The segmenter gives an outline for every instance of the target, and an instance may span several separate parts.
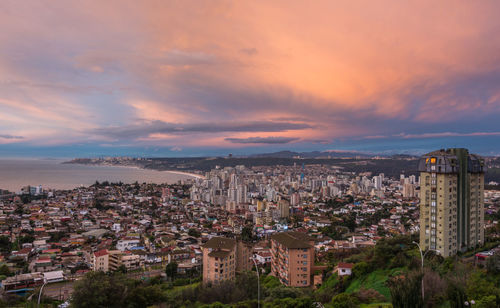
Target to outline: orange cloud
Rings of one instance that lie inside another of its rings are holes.
[[[313,3],[282,1],[218,2],[202,3],[188,0],[179,2],[91,1],[76,3],[53,2],[49,5],[32,2],[1,3],[0,16],[0,46],[0,90],[0,115],[13,129],[9,133],[24,129],[27,139],[46,129],[46,140],[64,140],[69,129],[77,140],[100,140],[99,129],[109,127],[135,127],[138,121],[159,121],[178,124],[268,121],[277,118],[301,119],[288,121],[309,126],[288,131],[250,131],[199,133],[183,138],[155,131],[146,136],[135,134],[129,139],[144,143],[169,142],[176,145],[229,145],[228,140],[273,140],[330,140],[344,137],[383,136],[419,129],[424,124],[434,131],[447,131],[440,123],[453,124],[475,114],[473,126],[481,124],[486,132],[489,128],[479,118],[500,113],[500,44],[498,12],[500,4],[491,0],[475,3],[448,1],[388,1],[384,2],[350,1],[320,1]],[[244,142],[231,142],[231,146],[244,146]]]

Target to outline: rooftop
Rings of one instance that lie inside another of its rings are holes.
[[[282,245],[288,248],[293,249],[297,249],[310,248],[313,246],[309,242],[314,240],[305,233],[299,232],[283,232],[281,233],[277,233],[270,237],[274,240],[278,242]]]
[[[236,244],[236,240],[229,238],[217,237],[213,237],[202,246],[205,248],[219,249],[228,250],[232,250]]]

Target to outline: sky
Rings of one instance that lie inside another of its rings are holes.
[[[500,1],[313,1],[127,1],[28,1],[0,1],[0,157],[81,157],[111,155],[149,156],[192,156],[259,153],[277,151],[349,150],[376,153],[421,153],[443,147],[464,147],[484,155],[500,155]]]

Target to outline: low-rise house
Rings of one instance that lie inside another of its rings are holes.
[[[340,262],[335,268],[336,273],[337,271],[338,276],[350,276],[352,273],[352,269],[354,265],[355,264],[349,263],[344,263]]]

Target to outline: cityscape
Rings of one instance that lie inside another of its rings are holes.
[[[296,1],[93,1],[30,1],[0,2],[0,243],[0,307],[115,308],[275,308],[414,308],[487,308],[500,307],[500,77],[500,3],[487,0],[476,3],[415,1],[403,2],[320,1],[312,3]]]
[[[344,171],[342,166],[316,164],[216,167],[208,172],[193,171],[193,177],[170,184],[97,182],[69,190],[48,189],[42,185],[21,187],[18,192],[1,191],[2,253],[2,290],[8,294],[23,294],[43,287],[47,301],[73,301],[95,287],[81,284],[99,273],[119,273],[128,279],[146,279],[148,285],[143,291],[152,296],[141,299],[120,298],[120,305],[128,305],[129,299],[135,305],[185,306],[194,299],[195,305],[211,304],[211,300],[232,305],[236,301],[249,307],[259,304],[255,291],[232,298],[226,294],[199,297],[202,293],[217,294],[219,288],[230,288],[227,284],[246,283],[248,288],[262,283],[262,305],[325,306],[338,304],[398,306],[396,299],[424,304],[425,297],[418,298],[414,293],[428,292],[428,301],[447,301],[444,278],[440,282],[441,291],[431,284],[419,290],[420,280],[439,279],[433,267],[450,266],[449,262],[472,275],[496,273],[500,258],[500,246],[497,215],[500,205],[499,183],[485,181],[486,164],[484,159],[463,149],[444,149],[431,152],[413,160],[417,172],[390,177],[382,173]],[[428,264],[422,276],[410,278],[419,282],[403,292],[388,282],[419,272],[419,248],[426,254]],[[179,291],[181,286],[195,290],[191,295]],[[121,163],[129,164],[131,159],[112,159]],[[274,292],[286,292],[281,298],[274,298]],[[474,288],[465,280],[464,288]],[[384,281],[372,281],[375,275]],[[89,306],[99,304],[84,300]],[[164,288],[169,295],[160,294]]]

